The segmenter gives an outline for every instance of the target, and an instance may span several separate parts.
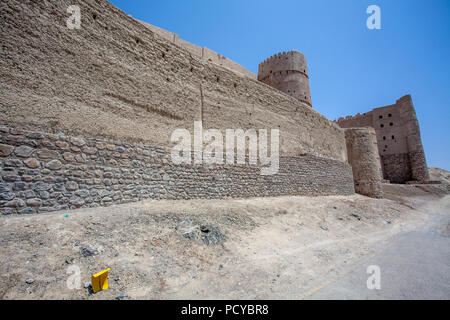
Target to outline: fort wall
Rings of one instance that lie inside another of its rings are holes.
[[[202,58],[214,54],[202,48],[202,57],[198,56],[177,38],[171,39],[170,33],[161,35],[128,16],[107,1],[93,0],[31,1],[6,0],[0,3],[0,26],[3,54],[0,60],[0,123],[5,125],[0,132],[1,148],[2,183],[0,206],[4,213],[47,211],[61,209],[60,205],[69,207],[104,205],[145,198],[158,199],[266,196],[294,194],[349,194],[354,192],[351,168],[348,164],[344,130],[301,101],[265,84]],[[173,165],[168,159],[172,133],[177,127],[193,131],[194,121],[202,121],[203,129],[280,129],[280,172],[272,176],[260,176],[260,170],[251,166],[186,167]],[[80,29],[67,29],[68,5],[80,5],[82,21]],[[93,189],[106,190],[101,195],[91,194]],[[39,204],[39,210],[32,210]]]
[[[204,128],[228,129],[280,129],[280,154],[293,156],[307,154],[346,161],[345,136],[341,128],[302,102],[256,80],[245,77],[198,57],[153,32],[106,1],[47,1],[31,2],[24,6],[20,1],[8,0],[0,3],[2,40],[4,58],[0,60],[0,76],[1,81],[0,122],[18,126],[29,124],[44,126],[54,131],[67,130],[76,134],[85,133],[89,136],[104,135],[120,139],[149,141],[169,145],[171,133],[177,128],[193,129],[193,121],[202,121]],[[78,3],[82,16],[82,24],[80,30],[67,28],[66,21],[69,16],[66,12],[67,6]]]

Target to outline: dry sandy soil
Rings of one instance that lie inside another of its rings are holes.
[[[430,180],[436,181],[440,181],[443,183],[445,183],[450,184],[450,172],[446,170],[438,168],[433,167],[429,167]]]
[[[446,196],[446,185],[384,185],[385,199],[373,199],[358,195],[348,196],[254,198],[237,200],[150,201],[100,208],[56,212],[45,214],[0,217],[0,299],[270,299],[303,299],[312,294],[319,285],[347,272],[356,261],[381,249],[394,236],[428,223],[440,215],[450,217],[450,196]],[[109,289],[93,294],[84,286],[93,274],[110,267]],[[81,272],[81,289],[68,289],[67,282],[70,276],[67,272],[70,266],[78,266]],[[83,249],[87,246],[95,251],[91,255]]]

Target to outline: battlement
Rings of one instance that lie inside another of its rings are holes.
[[[341,117],[336,121],[337,120],[333,121],[339,123],[341,122],[351,120],[358,120],[368,116],[371,114],[371,110],[370,112],[364,113],[363,114],[357,113],[357,114],[353,116],[349,115],[345,117]]]
[[[282,58],[285,57],[283,58],[289,59],[289,55],[293,55],[294,53],[299,51],[293,50],[291,51],[285,52],[285,51],[275,54],[270,57],[266,59],[261,63],[259,64],[260,66],[268,63],[271,61]]]
[[[289,72],[299,72],[308,78],[306,59],[303,54],[295,50],[291,50],[293,51],[279,53],[272,56],[267,59],[259,64],[258,71],[258,80],[262,80],[266,78],[272,74],[281,73],[284,71]]]
[[[407,94],[396,100],[396,103],[394,104],[381,107],[374,108],[373,110],[363,113],[364,114],[358,113],[353,116],[349,115],[342,117],[338,118],[338,120],[333,122],[339,123],[346,122],[344,121],[363,120],[372,117],[372,115],[376,110],[376,113],[382,112],[384,110],[389,108],[395,108],[404,103],[408,104],[412,104],[412,100],[411,95]]]

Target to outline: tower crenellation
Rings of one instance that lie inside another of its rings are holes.
[[[309,79],[306,60],[303,54],[293,49],[292,51],[279,53],[272,56],[259,64],[258,73],[258,80],[296,98],[301,101],[306,103],[311,107],[311,100],[309,84]]]

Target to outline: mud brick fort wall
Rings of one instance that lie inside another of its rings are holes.
[[[347,160],[347,150],[344,130],[314,110],[309,103],[257,80],[232,63],[226,64],[208,57],[208,50],[203,49],[202,55],[196,54],[178,39],[171,40],[127,15],[105,0],[63,1],[26,1],[8,0],[0,2],[2,51],[0,62],[0,120],[1,126],[0,149],[1,173],[0,206],[2,213],[29,213],[87,206],[105,205],[143,199],[217,198],[254,196],[350,194],[354,192],[352,170]],[[280,129],[280,171],[273,176],[261,176],[259,168],[250,165],[182,166],[173,164],[169,156],[171,133],[177,128],[186,128],[192,132],[194,121],[202,121],[203,129]],[[66,25],[68,5],[79,5],[82,17],[81,29],[69,30]]]
[[[86,133],[90,136],[102,135],[120,139],[134,139],[170,145],[170,136],[175,128],[193,129],[193,121],[202,121],[204,128],[280,129],[280,152],[284,155],[297,155],[308,154],[343,161],[347,161],[344,131],[337,125],[301,101],[263,83],[203,59],[158,35],[104,0],[62,1],[24,1],[9,0],[0,2],[3,55],[0,64],[1,85],[0,120],[4,123],[12,125],[32,124],[50,128],[67,130],[76,134]],[[66,22],[69,15],[66,11],[70,4],[79,4],[82,16],[81,29],[67,29]]]

